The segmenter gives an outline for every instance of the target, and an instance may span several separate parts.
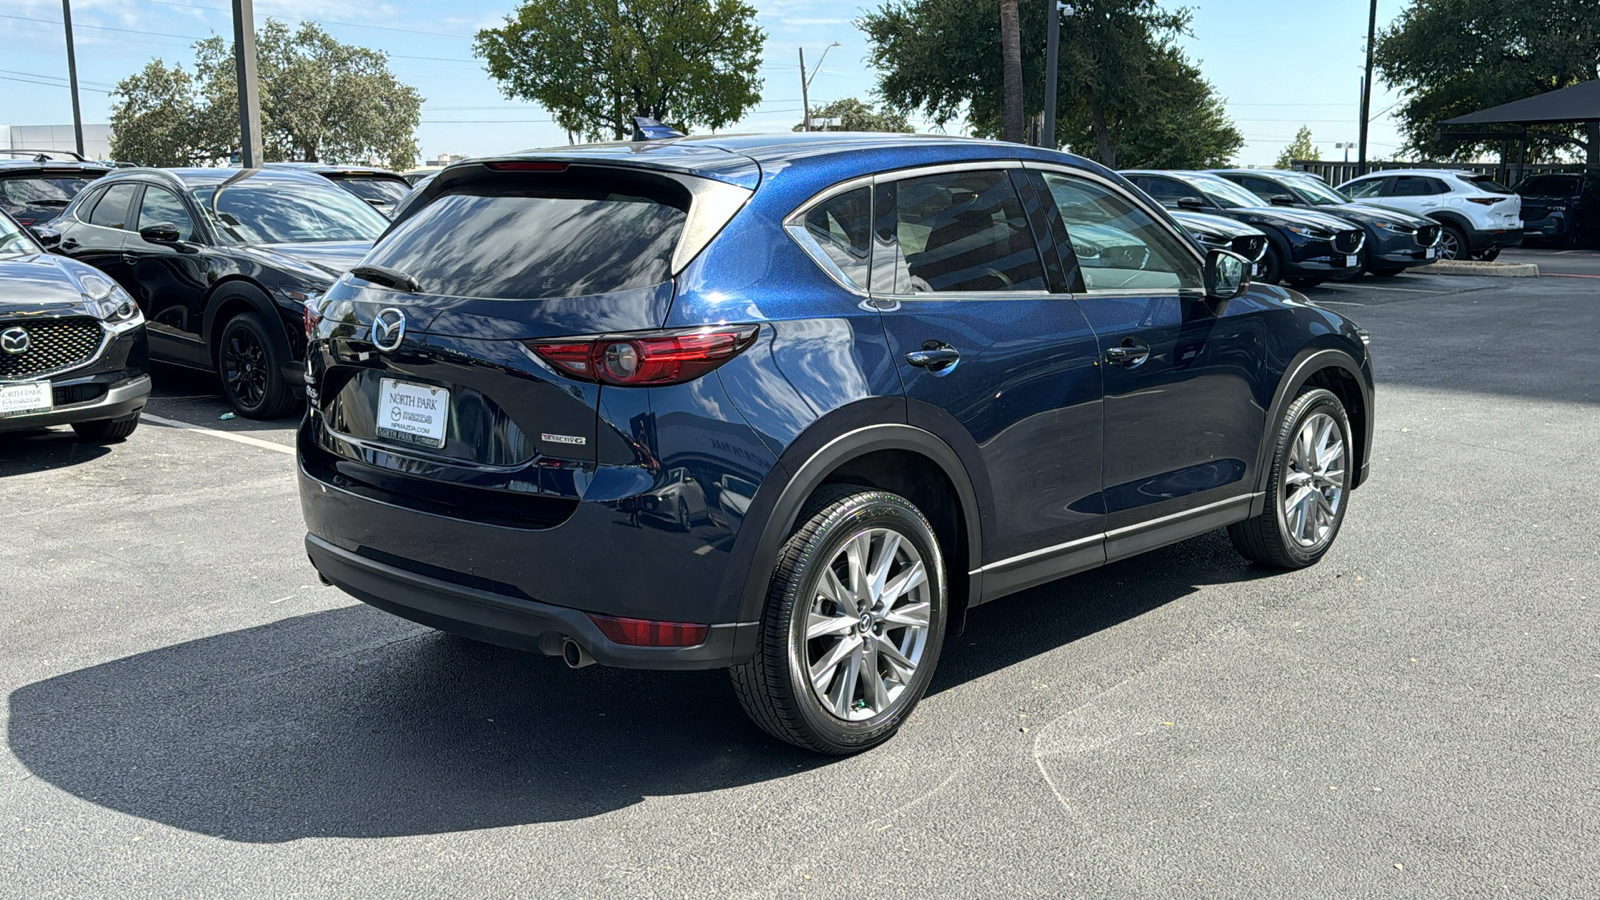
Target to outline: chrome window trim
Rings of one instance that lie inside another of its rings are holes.
[[[833,198],[856,189],[873,187],[874,175],[852,177],[848,180],[834,184],[806,200],[783,220],[783,229],[805,254],[809,257],[839,286],[854,295],[863,298],[869,297],[870,285],[856,285],[828,255],[812,236],[804,224],[805,217],[817,206]],[[868,264],[869,278],[871,267],[871,251],[869,250]],[[875,204],[875,197],[869,192],[869,204]],[[873,206],[873,216],[877,212]]]

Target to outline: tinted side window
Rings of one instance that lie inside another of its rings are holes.
[[[1394,183],[1387,196],[1426,196],[1445,192],[1437,180],[1419,176],[1399,176],[1394,179]]]
[[[1040,256],[1017,194],[1005,171],[972,171],[924,176],[897,182],[896,237],[914,293],[1043,290],[1047,289]]]
[[[868,289],[871,254],[872,206],[870,187],[862,186],[832,197],[813,207],[805,213],[801,227],[805,238],[802,243],[811,254],[832,265],[849,284],[862,292]]]
[[[1044,179],[1059,210],[1082,273],[1084,286],[1087,291],[1144,289],[1165,290],[1203,288],[1200,265],[1171,232],[1120,194],[1089,180],[1058,173],[1044,173]]]
[[[170,191],[156,187],[147,187],[141,202],[137,228],[142,228],[157,224],[173,224],[177,226],[182,241],[194,241],[194,229],[193,222],[178,197]]]
[[[1235,179],[1241,186],[1264,199],[1270,200],[1273,195],[1283,195],[1294,197],[1293,192],[1288,188],[1268,179],[1250,176]]]
[[[89,219],[89,224],[116,229],[127,229],[127,214],[137,185],[131,184],[119,184],[110,187],[95,205]]]
[[[1385,180],[1381,177],[1352,183],[1345,186],[1344,193],[1354,199],[1370,198],[1379,196]]]
[[[1193,188],[1175,180],[1163,178],[1148,178],[1141,181],[1141,187],[1154,199],[1165,206],[1176,207],[1178,199],[1191,198],[1205,203],[1199,192]]]

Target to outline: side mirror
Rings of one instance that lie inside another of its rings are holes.
[[[1204,209],[1202,201],[1196,197],[1189,196],[1180,198],[1175,202],[1179,209],[1194,211],[1200,211]]]
[[[1224,312],[1229,301],[1243,295],[1250,285],[1249,272],[1252,264],[1245,257],[1231,251],[1217,249],[1209,251],[1207,255],[1204,276],[1207,298],[1217,316]]]
[[[54,250],[58,248],[62,239],[61,233],[56,229],[43,225],[29,226],[30,231],[42,246],[47,250]]]
[[[142,227],[139,232],[141,238],[148,243],[163,245],[174,245],[181,242],[181,237],[177,225],[170,223],[159,223]]]
[[[1268,199],[1270,204],[1274,206],[1292,206],[1296,205],[1294,198],[1285,194],[1273,194]]]

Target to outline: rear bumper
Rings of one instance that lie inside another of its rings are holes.
[[[1517,247],[1523,243],[1524,235],[1524,228],[1488,230],[1474,230],[1468,233],[1469,249],[1472,253],[1496,247],[1504,248]]]
[[[758,623],[711,625],[705,642],[691,647],[646,647],[618,644],[608,639],[585,613],[574,609],[480,590],[428,577],[374,561],[308,534],[305,543],[310,560],[324,578],[361,601],[390,613],[437,629],[512,648],[558,655],[565,639],[574,640],[602,665],[654,669],[701,669],[720,668],[749,657],[754,648]]]

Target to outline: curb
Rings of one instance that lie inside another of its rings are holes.
[[[1461,260],[1441,260],[1432,264],[1412,270],[1417,274],[1430,274],[1454,276],[1527,277],[1540,277],[1538,265],[1531,263],[1489,262]]]

